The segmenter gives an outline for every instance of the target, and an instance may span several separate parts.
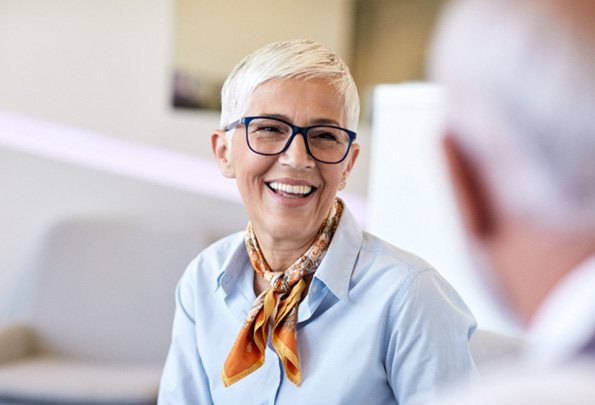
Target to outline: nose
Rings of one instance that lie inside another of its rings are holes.
[[[313,167],[315,163],[314,159],[309,155],[304,138],[300,132],[294,138],[286,151],[279,155],[279,161],[281,164],[290,166],[297,169],[301,169]]]

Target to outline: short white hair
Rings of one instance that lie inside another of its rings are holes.
[[[221,92],[221,128],[242,117],[248,107],[248,101],[258,86],[272,79],[293,78],[311,79],[316,78],[325,78],[335,87],[339,95],[343,98],[348,128],[355,131],[358,124],[360,108],[360,101],[356,85],[347,65],[330,49],[317,42],[310,40],[289,40],[269,44],[247,56],[233,69],[224,83]]]
[[[535,220],[544,225],[565,229],[585,227],[595,229],[595,2],[589,0],[457,0],[448,6],[439,24],[430,58],[430,74],[445,85],[447,97],[447,125],[469,155],[485,173],[497,199],[511,212]]]

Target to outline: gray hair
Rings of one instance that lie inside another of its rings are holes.
[[[595,2],[587,0],[459,0],[452,2],[443,15],[431,53],[430,68],[432,76],[445,84],[447,93],[447,124],[469,155],[486,174],[495,195],[507,210],[545,225],[565,229],[595,226]]]
[[[254,52],[243,59],[232,71],[224,83],[221,93],[221,100],[222,108],[220,124],[221,128],[242,116],[248,107],[249,99],[258,86],[270,80],[280,78],[327,78],[343,99],[349,129],[356,130],[359,118],[360,103],[356,85],[346,64],[330,49],[314,41],[308,40],[291,40],[272,43]]]

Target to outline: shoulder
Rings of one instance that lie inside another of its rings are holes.
[[[432,318],[437,314],[454,311],[463,314],[472,322],[472,315],[463,300],[456,291],[440,274],[433,266],[415,254],[399,248],[371,234],[363,232],[363,241],[354,281],[376,286],[378,291],[385,291],[387,302],[390,307],[390,317],[396,317],[405,315],[419,317],[425,314]]]
[[[398,284],[401,289],[414,280],[418,278],[422,279],[435,277],[439,277],[438,272],[430,264],[420,257],[408,251],[402,249],[389,243],[370,233],[362,232],[363,239],[358,262],[358,267],[365,271],[366,275],[381,279],[392,284]]]
[[[426,272],[435,272],[432,266],[416,255],[399,248],[376,236],[362,230],[349,210],[345,209],[338,227],[328,252],[325,261],[319,270],[325,271],[328,264],[333,268],[327,271],[335,273],[351,270],[350,279],[350,290],[361,282],[368,287],[375,285],[383,285],[381,289],[385,291],[389,289],[400,288],[406,281]]]

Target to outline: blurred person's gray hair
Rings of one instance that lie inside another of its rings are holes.
[[[589,0],[457,0],[448,6],[438,26],[430,57],[430,75],[445,84],[447,95],[446,128],[474,162],[487,176],[489,184],[497,192],[495,196],[509,212],[537,221],[546,226],[562,229],[593,229],[595,225],[595,74],[595,1]]]
[[[331,49],[315,41],[309,40],[289,40],[269,44],[259,49],[246,57],[236,65],[224,83],[221,92],[221,117],[220,124],[221,128],[242,117],[248,107],[250,98],[259,85],[273,79],[298,78],[304,79],[325,78],[336,88],[339,95],[343,98],[348,128],[356,132],[358,123],[360,110],[360,101],[356,85],[348,67]]]

